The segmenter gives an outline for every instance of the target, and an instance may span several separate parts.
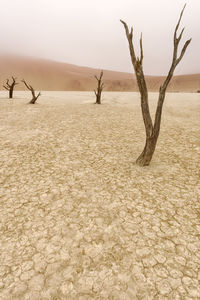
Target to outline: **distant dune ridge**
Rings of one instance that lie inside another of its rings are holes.
[[[41,90],[80,91],[88,91],[93,90],[96,86],[96,82],[93,76],[99,74],[100,70],[91,68],[78,66],[49,60],[23,57],[0,56],[0,89],[3,89],[3,85],[8,77],[14,76],[18,78],[18,81],[24,78],[29,83],[37,90]],[[136,80],[134,74],[121,72],[117,72],[108,70],[104,70],[104,74],[103,78],[105,83],[105,90],[110,91],[138,91]],[[179,92],[195,92],[200,89],[200,74],[191,74],[187,75],[175,76],[169,86],[168,91]],[[146,76],[148,87],[150,91],[158,91],[158,90],[164,79],[162,76]],[[25,90],[25,86],[21,83],[15,87],[18,90]]]

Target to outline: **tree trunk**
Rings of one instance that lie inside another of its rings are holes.
[[[104,85],[104,83],[102,83],[103,71],[101,71],[99,78],[96,76],[94,76],[98,83],[96,91],[95,89],[94,92],[96,96],[96,100],[95,104],[101,104],[101,95]]]
[[[9,97],[10,99],[13,98],[13,89],[15,88],[10,88],[9,93]]]
[[[35,104],[35,103],[37,99],[35,98],[34,98],[28,103],[31,104]]]
[[[154,134],[150,137],[146,137],[146,141],[145,146],[142,152],[138,158],[137,157],[136,163],[141,166],[148,166],[150,163],[155,150],[158,137],[159,136]]]
[[[101,92],[99,92],[96,96],[96,104],[101,104]]]
[[[33,97],[29,103],[30,104],[35,104],[35,103],[40,95],[40,92],[37,96],[33,96]]]

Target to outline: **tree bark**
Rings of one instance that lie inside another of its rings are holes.
[[[146,140],[145,146],[142,152],[138,158],[137,157],[136,163],[141,166],[148,166],[150,163],[153,156],[155,150],[158,137],[159,136],[153,135],[151,137],[147,137]]]

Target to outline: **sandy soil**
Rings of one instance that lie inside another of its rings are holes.
[[[103,93],[103,105],[93,105],[94,94],[86,92],[44,92],[36,105],[27,105],[30,93],[16,92],[14,100],[7,100],[6,93],[0,92],[0,196],[0,300],[19,299],[27,300],[68,299],[200,299],[199,281],[200,277],[200,221],[199,217],[200,175],[199,167],[200,157],[200,94],[167,94],[159,142],[152,163],[149,167],[141,168],[133,164],[144,145],[144,132],[138,93]],[[156,93],[151,93],[150,100],[152,111],[155,106]]]

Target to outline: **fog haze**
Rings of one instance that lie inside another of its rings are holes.
[[[0,14],[0,54],[12,54],[37,57],[97,68],[108,69],[119,71],[132,72],[132,68],[129,55],[128,46],[123,26],[118,20],[123,19],[128,25],[133,26],[135,48],[138,50],[140,32],[143,32],[144,64],[145,73],[152,75],[164,75],[168,71],[172,56],[173,44],[173,34],[180,12],[186,1],[182,0],[113,0],[70,0],[0,0],[1,7]],[[187,4],[180,28],[185,27],[183,41],[192,37],[192,41],[188,48],[184,58],[177,69],[176,74],[200,73],[199,55],[200,51],[200,29],[199,25],[200,5],[200,0],[189,0]]]

